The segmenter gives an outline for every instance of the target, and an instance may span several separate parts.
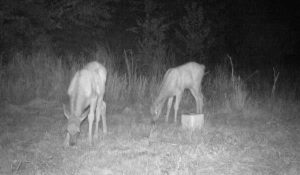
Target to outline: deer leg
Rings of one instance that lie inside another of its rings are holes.
[[[199,94],[197,90],[193,88],[190,89],[192,95],[193,95],[194,98],[196,103],[196,113],[200,113],[200,101]]]
[[[100,118],[102,107],[102,101],[99,97],[97,100],[96,113],[96,117],[95,128],[94,135],[94,139],[98,139],[99,128],[99,124]]]
[[[165,122],[168,122],[169,118],[169,115],[173,100],[174,97],[170,97],[168,100],[167,105],[167,111],[165,119]]]
[[[106,134],[107,134],[107,130],[106,115],[106,104],[102,99],[102,111],[101,109],[102,122],[103,126],[102,124],[103,129],[103,133]]]
[[[88,116],[89,129],[88,138],[89,144],[92,144],[92,128],[95,115],[94,113],[95,113],[96,104],[97,102],[97,98],[93,98],[92,100],[91,98],[90,109]]]
[[[178,122],[177,121],[177,114],[180,102],[181,102],[182,94],[182,92],[178,94],[176,94],[176,100],[174,106],[174,123]]]
[[[200,89],[199,94],[199,103],[200,113],[203,113],[203,108],[204,104],[203,100],[204,98],[202,93]]]
[[[98,139],[99,129],[100,116],[101,118],[102,116],[102,120],[103,126],[102,124],[103,129],[103,133],[107,133],[106,116],[106,103],[102,100],[98,99],[96,113],[96,118],[95,133],[94,132],[95,139]]]
[[[68,132],[64,141],[64,145],[63,143],[64,147],[68,147],[70,144],[69,145],[70,141],[70,135]]]

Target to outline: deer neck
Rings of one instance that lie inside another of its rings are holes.
[[[80,118],[83,112],[87,106],[86,104],[87,100],[80,92],[82,91],[77,91],[79,92],[75,94],[75,95],[71,97],[71,110],[73,114],[73,116],[76,116],[76,118]]]
[[[158,110],[159,108],[159,112],[160,111],[165,102],[169,96],[168,94],[160,93],[156,100],[155,101],[155,105]]]

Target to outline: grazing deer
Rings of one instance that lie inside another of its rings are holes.
[[[64,143],[66,147],[70,145],[72,146],[76,144],[77,138],[80,132],[80,126],[82,121],[88,116],[88,122],[89,126],[88,135],[88,140],[91,145],[92,143],[92,129],[93,123],[95,116],[96,111],[96,120],[94,136],[96,140],[98,137],[98,126],[100,119],[100,114],[102,117],[103,133],[107,133],[106,116],[106,103],[102,100],[105,92],[105,87],[107,75],[107,71],[105,67],[98,62],[94,61],[89,63],[76,73],[71,81],[70,85],[68,89],[69,102],[70,110],[65,109],[67,108],[63,104],[64,114],[68,120],[67,131],[67,136]]]
[[[165,121],[168,122],[169,115],[172,104],[174,97],[177,97],[174,105],[174,122],[177,123],[177,114],[180,102],[182,98],[182,95],[185,89],[190,89],[191,93],[195,99],[196,103],[196,113],[202,113],[203,107],[203,95],[201,89],[201,85],[205,70],[205,66],[194,62],[189,62],[185,64],[174,68],[168,69],[164,76],[160,89],[159,94],[152,105],[150,111],[153,117],[152,123],[158,120],[165,102],[168,98],[167,107],[167,111]]]

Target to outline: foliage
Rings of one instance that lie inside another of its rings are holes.
[[[138,44],[139,45],[138,49],[139,55],[136,61],[138,62],[141,67],[146,68],[146,72],[148,73],[156,72],[160,72],[162,67],[160,66],[164,63],[167,56],[167,51],[168,49],[166,43],[166,33],[168,30],[171,23],[167,22],[165,17],[160,17],[159,15],[155,15],[157,10],[158,6],[154,1],[148,1],[144,0],[144,17],[136,21],[136,26],[129,29],[131,31],[139,35]],[[151,67],[152,71],[148,72]]]
[[[89,0],[61,0],[59,1],[48,1],[47,6],[49,7],[49,11],[50,17],[58,28],[67,27],[64,25],[72,25],[92,27],[95,26],[99,26],[103,28],[107,26],[111,17],[111,10],[107,4],[113,0],[103,0],[99,1]]]
[[[30,46],[30,38],[34,38],[43,32],[45,28],[50,28],[51,24],[48,22],[50,21],[47,15],[47,10],[40,4],[34,1],[4,0],[0,2],[0,38],[1,36],[0,47],[1,51],[8,48],[25,48]]]
[[[150,88],[151,87],[146,77],[141,76],[134,71],[129,82],[127,76],[119,71],[113,62],[115,58],[103,49],[99,48],[91,57],[84,57],[80,59],[73,56],[70,56],[64,59],[44,52],[38,52],[26,57],[23,53],[16,53],[12,61],[5,66],[0,66],[0,101],[20,104],[31,100],[35,98],[40,98],[50,100],[64,101],[66,97],[66,92],[71,79],[75,72],[88,62],[92,60],[96,60],[105,65],[108,71],[108,76],[106,86],[105,100],[109,103],[117,104],[121,102],[137,102],[135,101],[143,102],[148,93],[153,91]]]
[[[248,94],[248,90],[246,86],[245,81],[240,78],[241,77],[234,74],[232,67],[231,73],[229,69],[228,70],[229,65],[224,63],[216,66],[213,72],[208,75],[204,82],[204,88],[205,92],[204,93],[207,98],[207,103],[214,108],[218,108],[218,111],[229,112],[240,112],[244,111],[246,106]]]
[[[69,74],[68,73],[60,60],[54,59],[49,55],[39,52],[29,57],[25,57],[22,53],[16,53],[11,62],[7,63],[9,64],[1,67],[1,74],[4,75],[0,77],[1,87],[0,86],[1,92],[0,96],[2,100],[7,101],[11,103],[22,103],[37,97],[48,99],[61,99],[62,95],[66,87],[64,82],[66,81],[65,77]]]
[[[45,44],[49,46],[54,46],[53,50],[57,51],[57,49],[62,50],[62,46],[67,49],[73,48],[73,51],[84,50],[84,48],[95,46],[95,42],[104,35],[105,28],[111,23],[110,19],[114,9],[109,4],[117,0],[54,0],[56,1],[48,0],[41,1],[37,0],[28,1],[8,0],[4,0],[0,2],[0,35],[1,39],[0,44],[0,52],[11,49],[20,50],[27,50],[31,52],[32,47],[40,42],[41,38],[47,38]]]
[[[185,44],[185,48],[183,52],[187,57],[192,58],[202,59],[204,58],[206,49],[210,46],[211,42],[210,38],[208,38],[210,30],[209,24],[204,15],[204,11],[203,7],[194,2],[194,3],[185,6],[186,13],[186,17],[185,15],[180,22],[180,28],[177,32],[177,37]]]

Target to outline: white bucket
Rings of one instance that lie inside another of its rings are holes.
[[[182,114],[181,119],[182,128],[184,129],[188,129],[192,130],[199,129],[199,130],[203,127],[204,123],[204,114]]]

